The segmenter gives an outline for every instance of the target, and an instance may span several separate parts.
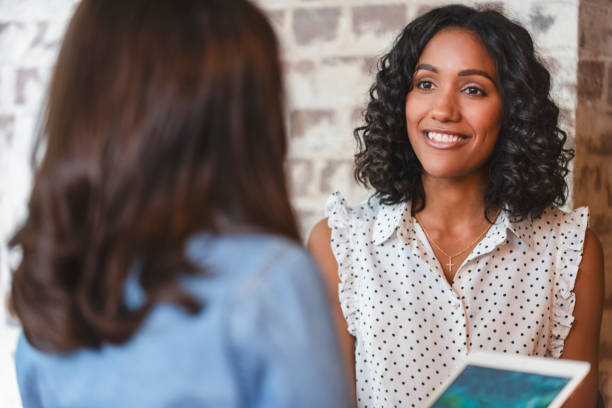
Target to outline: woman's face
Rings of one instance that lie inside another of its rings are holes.
[[[407,129],[410,142],[424,170],[424,175],[439,178],[461,178],[481,172],[495,145],[499,134],[502,108],[502,100],[498,86],[494,61],[475,34],[465,29],[451,28],[439,32],[427,44],[420,57],[413,78],[412,89],[407,95],[405,108]]]

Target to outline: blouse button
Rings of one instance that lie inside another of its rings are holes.
[[[458,302],[454,304],[454,307],[456,310],[460,308],[461,307],[460,302],[459,304]]]

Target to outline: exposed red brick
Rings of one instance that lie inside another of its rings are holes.
[[[597,137],[592,137],[583,142],[583,145],[587,148],[588,152],[593,154],[608,155],[612,156],[612,129],[611,131],[603,133]]]
[[[599,209],[612,207],[612,167],[608,166],[608,160],[590,160],[587,162],[581,160],[581,166],[574,169],[574,196],[576,204],[584,205],[585,204]]]
[[[612,310],[609,309],[604,311],[601,328],[600,352],[600,357],[608,358],[612,358],[612,338],[606,333],[612,333]],[[605,392],[606,390],[602,390]]]
[[[608,67],[608,78],[607,97],[607,101],[608,105],[612,106],[612,63],[610,63]]]
[[[600,99],[602,95],[603,87],[604,63],[600,61],[579,61],[578,68],[578,96],[587,100],[596,101]]]
[[[612,279],[610,278],[612,275],[612,265],[610,265],[610,261],[608,261],[612,259],[612,239],[605,237],[599,237],[602,244],[604,250],[605,284],[605,306],[612,314]]]
[[[581,1],[579,7],[579,44],[580,48],[594,54],[612,56],[612,31],[610,28],[610,22],[612,18],[612,8],[609,1],[607,8],[602,4],[595,4],[591,2]]]
[[[610,238],[612,233],[612,217],[608,214],[603,214],[592,213],[590,216],[589,225],[598,236],[601,241],[605,238],[603,237]]]
[[[612,156],[612,112],[598,112],[585,106],[580,106],[579,102],[579,109],[577,112],[577,120],[576,129],[578,133],[578,137],[576,138],[578,153],[580,155],[579,159],[587,158],[590,155],[595,155]]]

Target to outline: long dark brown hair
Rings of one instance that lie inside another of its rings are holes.
[[[130,338],[151,309],[159,301],[174,302],[194,314],[202,306],[178,286],[177,279],[184,274],[197,273],[184,256],[185,241],[196,232],[232,229],[256,229],[298,240],[297,226],[287,195],[283,168],[286,146],[283,112],[283,94],[276,36],[263,14],[245,0],[82,0],[69,25],[52,78],[41,134],[46,151],[35,173],[27,220],[11,241],[11,245],[22,248],[23,258],[13,276],[10,309],[19,319],[28,340],[37,348],[65,352],[79,347],[98,348],[105,342],[120,344]],[[147,296],[145,304],[136,310],[126,306],[123,294],[129,268],[136,263],[141,264],[140,282]]]

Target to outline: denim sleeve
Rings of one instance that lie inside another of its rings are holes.
[[[303,249],[287,245],[271,255],[268,265],[257,273],[249,275],[239,286],[229,319],[229,335],[237,376],[240,380],[244,405],[256,407],[347,407],[351,405],[348,383],[330,314],[326,291],[318,271]]]
[[[15,358],[15,363],[18,386],[23,408],[42,408],[43,404],[41,400],[40,387],[39,379],[37,374],[36,367],[32,360],[37,352],[33,349],[29,344],[22,333],[19,338]]]

